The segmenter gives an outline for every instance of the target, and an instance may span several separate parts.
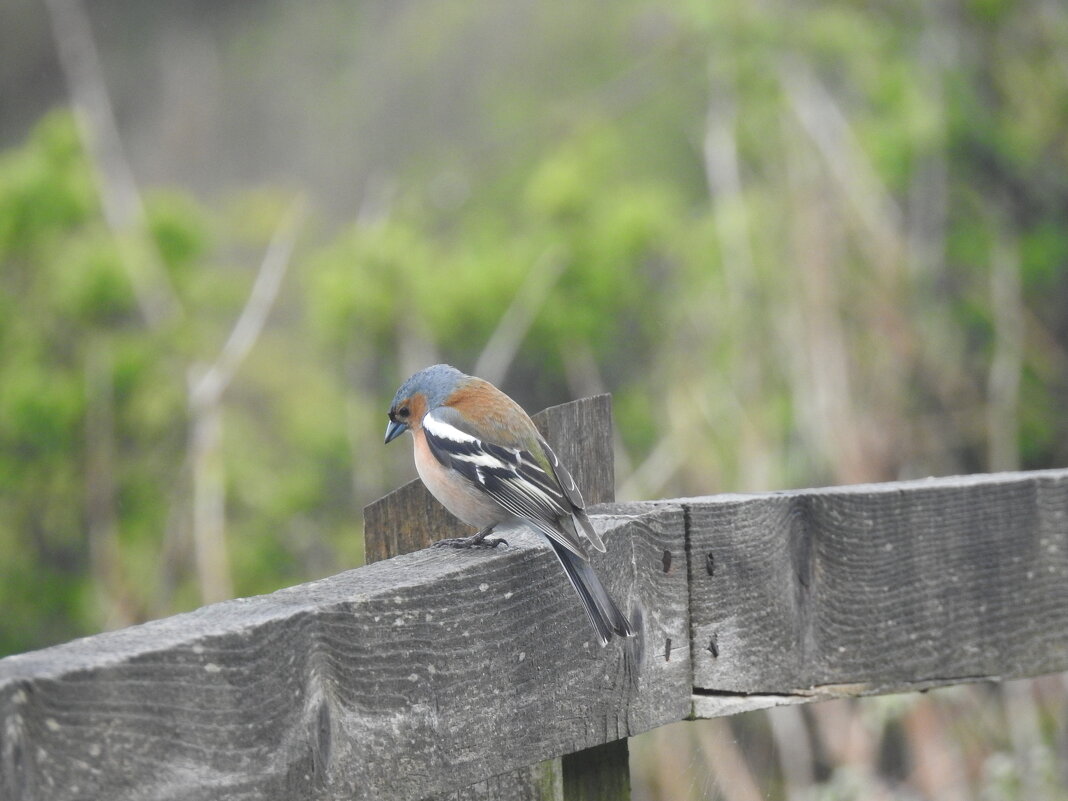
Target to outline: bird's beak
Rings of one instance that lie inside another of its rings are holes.
[[[409,426],[405,423],[397,422],[391,420],[387,427],[385,437],[385,443],[387,444],[407,430]]]

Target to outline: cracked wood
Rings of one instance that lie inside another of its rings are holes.
[[[690,526],[691,619],[694,636],[695,688],[728,693],[825,697],[918,689],[966,681],[1035,675],[1068,669],[1068,470],[993,474],[747,496],[724,496],[682,500]],[[735,712],[738,699],[695,698],[697,714],[713,714],[720,708]]]

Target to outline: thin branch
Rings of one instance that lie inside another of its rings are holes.
[[[714,779],[725,801],[762,801],[763,797],[758,783],[742,750],[735,739],[729,721],[723,717],[701,722],[694,727],[697,744]]]
[[[119,527],[116,505],[115,404],[111,358],[106,346],[100,342],[91,342],[88,349],[85,369],[86,391],[85,438],[86,446],[85,488],[86,494],[85,507],[90,569],[105,628],[119,628],[136,622],[137,613],[130,599],[122,567],[118,535]]]
[[[304,201],[299,197],[292,204],[274,234],[263,259],[248,299],[216,361],[199,376],[195,376],[195,367],[190,369],[189,404],[191,419],[190,458],[193,484],[192,511],[194,557],[201,596],[207,604],[232,596],[232,582],[225,540],[225,482],[221,451],[222,431],[221,400],[236,371],[257,341],[276,298],[292,254],[299,220],[303,217]]]
[[[784,136],[785,172],[795,214],[791,216],[790,237],[795,268],[787,273],[792,285],[787,317],[792,332],[783,340],[789,354],[784,365],[790,381],[797,426],[812,452],[821,456],[844,484],[880,478],[867,449],[865,413],[856,397],[854,365],[849,358],[848,338],[841,311],[842,287],[835,274],[842,234],[839,217],[828,208],[823,178],[811,153],[788,136]]]
[[[679,448],[672,437],[664,436],[642,463],[632,470],[621,486],[618,495],[619,500],[624,501],[657,497],[662,489],[671,481],[682,465],[684,450]]]
[[[535,261],[483,350],[475,366],[474,373],[493,383],[500,383],[511,364],[519,347],[568,262],[557,248],[551,248]]]
[[[902,248],[902,212],[866,155],[846,116],[832,95],[817,78],[808,66],[798,59],[787,59],[780,71],[780,81],[794,114],[820,153],[828,169],[844,192],[872,241],[862,239],[860,243],[868,249],[871,260],[884,272],[890,270]]]
[[[193,416],[190,448],[192,469],[192,512],[194,561],[202,601],[206,604],[225,600],[233,595],[231,571],[225,539],[225,485],[221,452],[222,430],[222,417],[220,403],[214,402],[199,407]]]
[[[182,309],[164,268],[159,254],[146,229],[144,205],[131,169],[124,153],[106,83],[87,14],[80,0],[46,0],[60,62],[71,98],[81,139],[95,171],[105,219],[114,233],[119,236],[123,263],[129,275],[142,315],[149,326],[156,327],[182,315]],[[130,238],[128,243],[120,240],[124,236]]]
[[[703,166],[718,236],[722,248],[724,268],[729,290],[738,304],[744,304],[749,285],[754,281],[754,260],[750,240],[750,228],[748,210],[743,201],[743,187],[736,135],[736,106],[733,88],[726,81],[711,79],[710,97],[705,122],[705,131],[702,143]]]
[[[987,381],[988,400],[986,405],[989,456],[989,467],[992,471],[1015,470],[1019,465],[1018,438],[1018,409],[1024,345],[1024,320],[1019,258],[1015,243],[1007,241],[1004,235],[996,242],[991,259],[990,293],[994,327],[994,350]]]
[[[915,699],[901,719],[910,766],[908,782],[921,797],[935,801],[966,801],[974,796],[968,784],[967,772],[959,744],[951,734],[952,721],[945,721],[938,702],[931,695]]]
[[[1005,713],[1004,717],[1006,721],[1019,783],[1019,798],[1039,798],[1053,790],[1042,775],[1044,761],[1052,761],[1052,755],[1048,753],[1044,740],[1042,716],[1046,710],[1041,708],[1034,695],[1035,683],[1031,678],[1006,681],[999,686]]]
[[[784,792],[787,801],[802,801],[811,797],[815,779],[814,772],[815,761],[810,734],[805,724],[802,710],[796,706],[788,705],[766,710],[765,714],[774,741],[783,778]]]
[[[760,351],[768,332],[754,324],[753,306],[762,302],[752,238],[753,230],[748,206],[745,202],[742,163],[738,148],[736,83],[730,67],[733,55],[729,53],[720,66],[710,64],[709,97],[702,148],[703,163],[713,221],[715,225],[727,294],[726,309],[746,311],[727,324],[732,330],[737,352],[748,354]],[[740,489],[747,489],[767,486],[771,477],[769,471],[771,460],[762,427],[746,424],[741,427],[742,445],[736,448]],[[754,399],[766,397],[768,378],[762,359],[743,358],[732,368],[731,395],[741,410],[747,410]],[[707,308],[714,305],[713,300],[698,305],[697,324],[703,328],[707,325]],[[711,430],[716,430],[716,423],[704,406]],[[723,390],[717,385],[712,391],[718,394]],[[706,336],[711,340],[717,338],[709,331]],[[688,448],[693,440],[687,437]]]
[[[305,202],[301,196],[294,200],[274,234],[262,261],[248,300],[217,359],[199,378],[192,382],[190,401],[192,407],[218,402],[231,382],[236,371],[251,350],[261,333],[290,262],[299,222],[304,218]]]

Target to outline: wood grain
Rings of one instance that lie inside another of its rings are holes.
[[[626,740],[567,755],[544,763],[529,765],[460,790],[432,797],[426,801],[446,801],[453,798],[491,798],[495,801],[575,801],[585,795],[585,787],[593,784],[618,791],[612,797],[621,800],[630,797],[619,788],[630,785]],[[534,415],[532,420],[574,478],[587,504],[602,503],[614,499],[614,456],[612,448],[612,412],[610,395],[599,395],[551,407]],[[464,536],[470,532],[467,527],[448,513],[433,497],[421,482],[417,479],[364,508],[365,553],[368,563],[425,548],[440,538]]]
[[[0,797],[7,799],[312,799],[411,799],[467,786],[519,767],[634,734],[687,715],[691,668],[683,652],[663,659],[663,641],[683,639],[687,632],[685,572],[660,570],[663,550],[683,555],[683,515],[674,507],[638,518],[596,517],[610,552],[595,556],[596,567],[619,602],[655,610],[645,618],[646,656],[635,684],[631,651],[618,642],[600,648],[551,551],[540,546],[465,552],[425,550],[261,597],[226,602],[178,616],[0,661]]]
[[[569,470],[583,494],[583,498],[587,506],[614,501],[615,494],[614,459],[612,439],[612,417],[611,394],[602,394],[551,407],[533,416],[533,421],[562,462]]]
[[[985,475],[748,496],[725,496],[684,500],[690,534],[691,613],[696,692],[825,697],[909,689],[986,678],[1025,676],[1068,669],[1068,470]],[[707,695],[697,705],[707,711],[718,707]]]
[[[0,797],[7,799],[253,799],[416,798],[482,784],[474,798],[491,797],[499,776],[534,762],[601,744],[688,716],[729,714],[761,706],[1068,670],[1068,469],[769,494],[606,506],[594,520],[609,546],[594,562],[612,593],[629,610],[641,605],[644,655],[619,641],[600,649],[551,552],[535,545],[492,551],[421,551],[266,596],[227,602],[179,616],[0,661]]]
[[[542,801],[563,799],[562,773],[559,758],[541,762],[502,774],[453,791],[435,794],[427,797],[426,801],[501,801]]]

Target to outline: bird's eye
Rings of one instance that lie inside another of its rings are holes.
[[[402,418],[406,418],[410,415],[410,411],[409,407],[405,406],[399,410],[398,415]]]

